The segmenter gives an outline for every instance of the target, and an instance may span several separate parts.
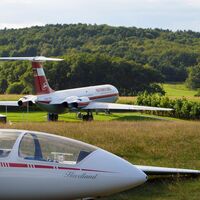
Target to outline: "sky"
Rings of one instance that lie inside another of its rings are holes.
[[[1,10],[0,15],[0,29],[7,28],[17,28],[28,27],[36,25],[55,24],[86,23],[89,24],[106,24],[114,26],[128,26],[126,27],[134,26],[142,28],[156,28],[169,29],[174,31],[179,30],[187,30],[200,31],[200,0],[0,0],[0,6]]]

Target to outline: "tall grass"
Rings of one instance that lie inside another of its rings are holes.
[[[54,123],[18,123],[11,125],[2,125],[3,128],[13,128],[33,130],[48,132],[78,139],[98,146],[123,157],[134,163],[143,164],[150,164],[196,168],[200,168],[200,147],[200,122],[173,121],[167,122],[152,121],[126,122],[113,121],[107,122],[102,122],[80,123],[75,122],[71,123],[62,122]]]

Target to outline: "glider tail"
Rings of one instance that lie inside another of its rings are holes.
[[[32,64],[33,73],[34,77],[35,91],[37,95],[48,94],[54,91],[54,90],[50,89],[52,88],[50,87],[44,72],[43,66],[41,62],[33,61]]]

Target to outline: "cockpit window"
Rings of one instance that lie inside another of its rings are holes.
[[[92,152],[97,149],[95,147],[76,141],[66,138],[60,138],[55,136],[38,134],[32,133],[29,133],[25,134],[21,141],[19,149],[19,156],[25,158],[23,159],[32,160],[51,162],[54,162],[64,164],[71,164],[71,165],[75,164],[79,162],[89,155]]]
[[[0,158],[4,158],[8,156],[10,153],[12,149],[14,144],[15,144],[17,137],[18,139],[19,133],[15,132],[0,131]]]

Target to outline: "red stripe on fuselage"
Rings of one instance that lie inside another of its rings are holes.
[[[36,165],[32,164],[18,163],[5,163],[1,162],[0,164],[0,168],[21,168],[38,169],[49,169],[60,170],[64,170],[81,171],[93,172],[106,173],[115,173],[117,172],[104,171],[100,170],[88,169],[75,168],[63,167],[48,165]]]
[[[89,103],[90,102],[85,103],[82,102],[78,103],[78,106],[81,107],[87,106]]]
[[[16,168],[28,168],[28,164],[18,163],[9,163],[9,167]]]
[[[69,170],[80,171],[82,169],[76,168],[70,168],[62,167],[58,167],[59,170]]]
[[[95,172],[108,173],[113,173],[115,172],[105,171],[100,170],[86,169],[80,169],[83,171],[91,172]]]
[[[89,97],[90,100],[94,100],[99,99],[112,97],[116,96],[116,97],[120,94],[117,93],[112,94],[102,95],[97,96]]]
[[[54,169],[54,166],[40,165],[35,165],[33,166],[37,169]]]
[[[49,104],[51,102],[49,101],[38,101],[38,103],[45,104]]]

